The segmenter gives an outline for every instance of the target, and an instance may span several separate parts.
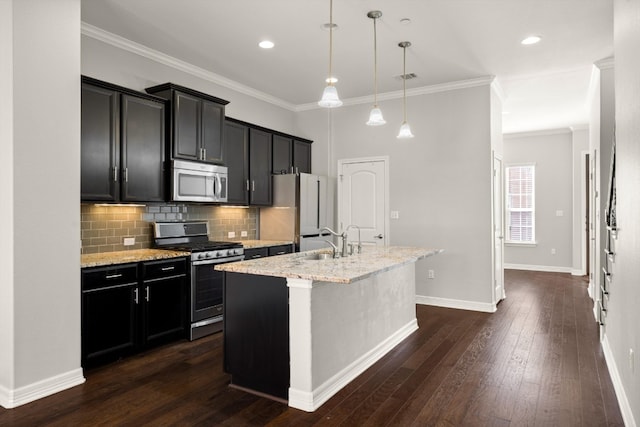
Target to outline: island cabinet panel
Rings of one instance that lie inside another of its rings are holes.
[[[224,370],[231,375],[231,385],[249,389],[281,399],[288,399],[290,370],[289,365],[289,327],[288,288],[284,278],[225,272],[224,289]]]

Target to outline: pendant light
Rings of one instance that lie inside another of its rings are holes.
[[[334,26],[332,16],[333,18],[333,0],[330,0],[330,11],[329,34],[329,70],[328,83],[323,92],[321,100],[318,103],[319,106],[327,108],[333,108],[341,106],[344,103],[339,99],[337,91],[333,83],[332,68],[332,52],[333,30]]]
[[[412,45],[409,41],[399,42],[399,47],[403,48],[403,73],[402,77],[403,81],[403,121],[400,128],[399,132],[397,136],[398,139],[404,139],[413,138],[414,136],[411,131],[409,124],[407,121],[406,102],[406,48]]]
[[[384,125],[386,122],[383,117],[382,113],[377,104],[377,41],[376,20],[382,16],[382,11],[371,11],[366,15],[373,20],[374,34],[374,103],[373,107],[370,111],[369,120],[365,123],[370,126],[375,126]]]

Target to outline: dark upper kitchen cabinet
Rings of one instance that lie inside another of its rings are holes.
[[[295,139],[289,136],[284,135],[274,134],[272,146],[273,147],[272,170],[272,174],[301,173],[311,173],[311,141],[307,142]]]
[[[311,142],[305,142],[297,140],[293,140],[293,166],[295,173],[311,173]]]
[[[81,133],[81,200],[86,201],[125,202],[161,202],[165,200],[165,103],[162,99],[83,76],[82,82]]]
[[[228,204],[245,204],[261,206],[270,206],[272,202],[271,165],[272,151],[272,133],[244,122],[227,118],[225,122],[225,136],[224,147],[227,154],[228,180]]]
[[[271,177],[272,139],[272,134],[268,132],[258,129],[250,128],[249,133],[249,166],[250,170],[249,177],[250,182],[249,203],[255,205],[267,206],[272,205],[272,181]]]
[[[248,153],[249,147],[249,130],[246,125],[229,120],[225,120],[224,150],[226,155],[226,165],[228,169],[228,190],[227,195],[229,204],[236,204],[245,205],[249,203],[249,157]]]
[[[161,97],[170,101],[169,110],[169,118],[171,141],[171,154],[172,158],[200,161],[215,164],[222,164],[226,162],[223,142],[224,138],[225,106],[229,102],[191,89],[170,83],[146,88],[147,92]]]

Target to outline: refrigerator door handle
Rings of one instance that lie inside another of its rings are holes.
[[[317,184],[317,194],[316,213],[316,228],[320,230],[320,182],[318,179]]]

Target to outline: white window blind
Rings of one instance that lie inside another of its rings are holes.
[[[506,167],[506,185],[507,191],[506,195],[507,237],[507,242],[516,243],[535,243],[535,165],[520,165]]]

